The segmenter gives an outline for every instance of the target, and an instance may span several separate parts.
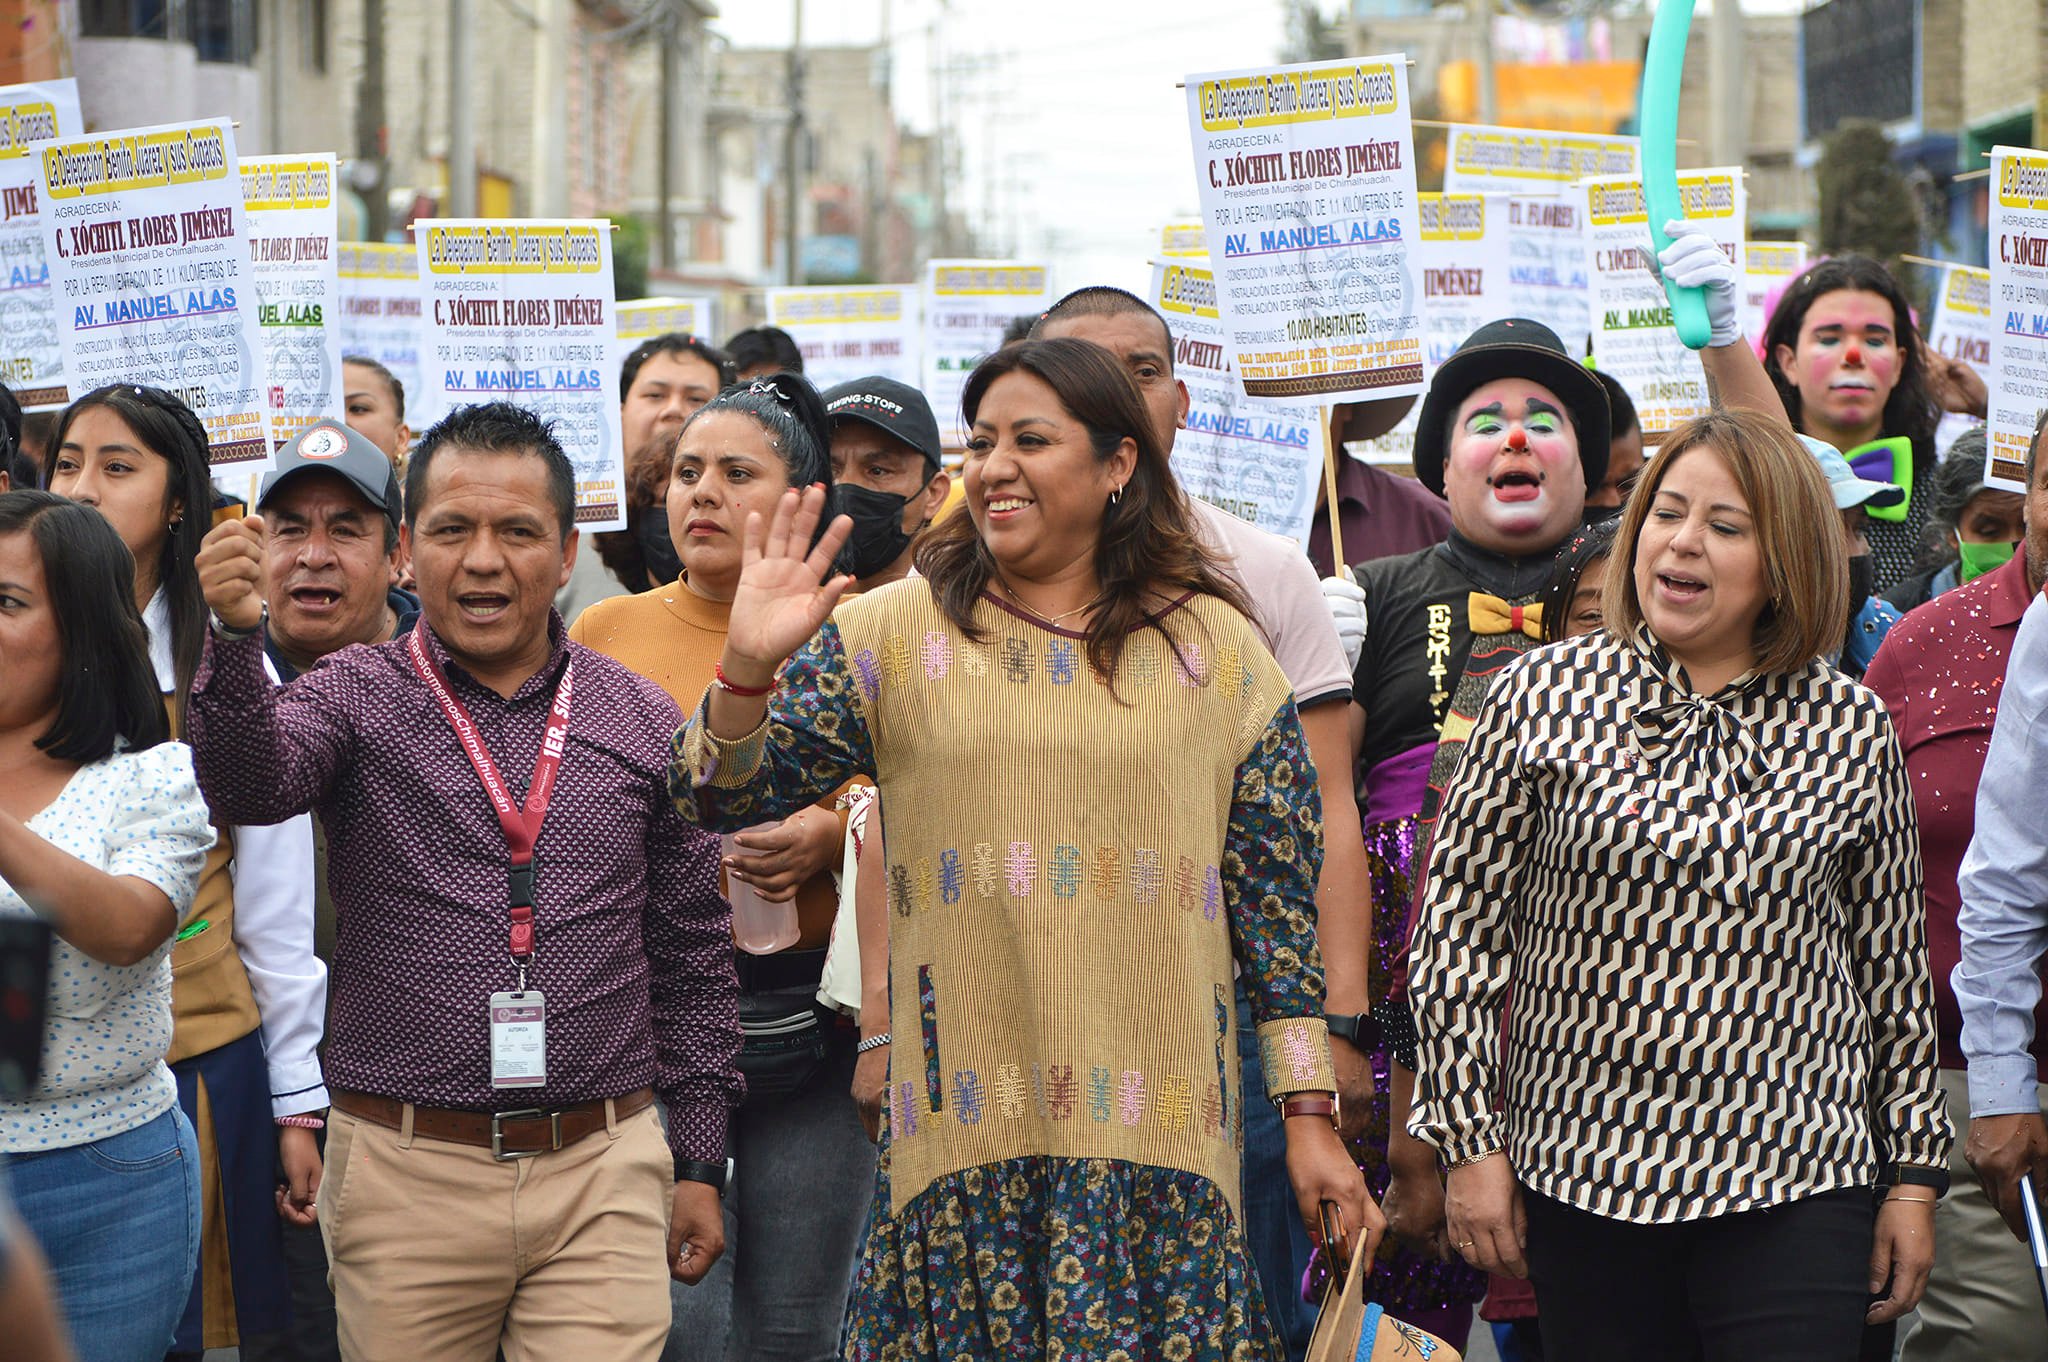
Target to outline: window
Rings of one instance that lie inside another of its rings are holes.
[[[201,61],[252,65],[258,44],[256,0],[189,0],[190,38]]]
[[[83,0],[79,10],[82,35],[88,37],[144,37],[167,38],[184,27],[172,13],[172,0]]]

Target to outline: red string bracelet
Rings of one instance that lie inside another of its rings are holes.
[[[728,680],[722,671],[722,661],[714,662],[714,683],[721,689],[732,695],[744,698],[759,698],[769,695],[775,688],[772,682],[768,686],[757,688],[741,686]]]

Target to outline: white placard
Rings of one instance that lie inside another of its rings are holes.
[[[2026,493],[2025,463],[2036,420],[2048,404],[2048,152],[1999,146],[1993,150],[1989,256],[1994,320],[1989,376],[1986,486]]]
[[[1579,179],[1599,177],[1636,177],[1640,172],[1639,143],[1635,137],[1549,131],[1485,125],[1456,124],[1447,129],[1444,192],[1454,194],[1496,192],[1565,194]]]
[[[169,389],[191,408],[205,427],[216,476],[231,469],[238,477],[270,467],[262,338],[232,125],[225,119],[73,137],[37,145],[42,220],[68,384],[74,397],[109,383],[142,383]]]
[[[40,83],[0,86],[0,377],[26,411],[56,410],[68,403],[57,309],[46,256],[45,236],[38,210],[40,170],[29,144],[83,132],[75,81],[67,78]]]
[[[1805,270],[1808,262],[1808,247],[1802,241],[1746,241],[1743,245],[1743,257],[1740,263],[1742,282],[1738,289],[1737,316],[1744,335],[1753,345],[1760,344],[1769,320],[1767,305],[1773,292],[1783,287]]]
[[[1927,343],[1935,351],[1970,367],[1989,386],[1994,325],[1990,271],[1951,263],[1943,267],[1931,324],[1926,332]],[[1959,413],[1944,413],[1936,428],[1936,449],[1944,457],[1956,438],[1980,424],[1975,418]]]
[[[1582,201],[1573,197],[1513,195],[1507,198],[1507,235],[1510,260],[1508,314],[1539,321],[1556,333],[1569,354],[1583,356],[1591,326],[1589,280],[1586,272]]]
[[[1049,272],[1044,264],[1010,261],[945,259],[928,262],[924,284],[924,348],[922,389],[931,405],[947,448],[964,447],[960,404],[966,378],[979,361],[999,347],[1004,330],[1019,316],[1037,316],[1050,307]]]
[[[1167,321],[1173,344],[1174,373],[1187,387],[1190,405],[1185,427],[1176,434],[1171,459],[1176,476],[1187,491],[1247,521],[1306,546],[1323,469],[1323,448],[1317,425],[1321,408],[1310,402],[1273,402],[1243,397],[1232,369],[1211,272],[1190,260],[1154,264],[1150,299]]]
[[[797,343],[803,356],[805,376],[820,392],[847,381],[878,375],[916,386],[920,378],[918,291],[914,285],[772,288],[767,295],[767,323],[785,330]]]
[[[1510,315],[1510,261],[1506,229],[1507,201],[1499,196],[1422,194],[1419,203],[1419,233],[1415,252],[1423,288],[1424,348],[1424,383],[1470,334],[1487,323]]]
[[[589,532],[624,528],[624,474],[620,412],[614,380],[613,266],[609,222],[581,220],[428,219],[414,227],[427,322],[432,328],[427,387],[438,415],[465,404],[495,401],[514,402],[553,422],[556,437],[576,468],[576,525]]]
[[[707,337],[708,327],[697,299],[660,297],[620,302],[615,307],[616,332],[622,351],[630,351],[638,342],[667,334]]]
[[[1616,379],[1632,398],[1647,442],[1712,408],[1705,373],[1697,353],[1686,348],[1677,335],[1664,289],[1650,270],[1652,242],[1639,178],[1588,179],[1578,187],[1578,202],[1585,214],[1584,255],[1590,290],[1593,353],[1600,369]],[[1740,168],[1681,171],[1677,179],[1686,219],[1704,230],[1739,268],[1745,220],[1744,188]]]
[[[1208,256],[1205,228],[1201,218],[1189,219],[1175,219],[1165,224],[1161,231],[1158,255],[1168,259],[1189,259],[1205,263]]]
[[[343,419],[338,259],[334,156],[330,155],[243,158],[239,163],[263,337],[272,444],[280,448],[320,418]]]
[[[414,432],[423,432],[435,414],[427,407],[425,371],[420,359],[424,338],[417,250],[413,245],[377,242],[344,242],[337,251],[340,298],[340,346],[343,356],[364,356],[386,366],[404,390],[404,420]]]
[[[1412,250],[1417,234],[1417,198],[1405,61],[1396,54],[1320,64],[1191,75],[1185,81],[1197,183],[1222,320],[1242,389],[1249,396],[1270,399],[1370,400],[1418,392],[1422,381],[1422,315]]]

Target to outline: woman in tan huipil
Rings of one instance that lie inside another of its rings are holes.
[[[1079,341],[1013,344],[983,363],[965,387],[967,509],[936,526],[916,555],[920,574],[832,609],[847,581],[826,574],[846,527],[839,523],[804,557],[823,497],[786,495],[770,525],[755,522],[717,681],[680,737],[673,781],[681,808],[713,827],[737,827],[798,807],[857,772],[874,775],[886,807],[892,1013],[886,1151],[849,1313],[846,1354],[851,1359],[1020,1354],[1208,1359],[1279,1356],[1239,1226],[1233,968],[1242,965],[1253,996],[1272,1098],[1285,1103],[1290,1172],[1306,1219],[1334,1200],[1369,1254],[1381,1222],[1336,1135],[1312,909],[1321,833],[1315,782],[1287,683],[1246,617],[1241,594],[1199,545],[1135,387],[1106,351]]]

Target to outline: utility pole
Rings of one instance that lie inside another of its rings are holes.
[[[1746,161],[1747,127],[1747,90],[1744,78],[1744,18],[1740,0],[1715,0],[1710,20],[1710,74],[1711,110],[1709,124],[1710,165],[1740,165]]]
[[[785,239],[785,283],[797,286],[803,282],[803,269],[801,260],[803,183],[802,153],[804,129],[802,34],[803,24],[803,0],[792,0],[792,33],[788,61],[788,93],[789,113],[785,141],[786,203]]]
[[[364,54],[356,108],[356,153],[366,210],[365,237],[372,241],[384,240],[388,227],[388,148],[386,144],[385,81],[385,29],[384,0],[362,0]]]
[[[678,75],[677,49],[681,41],[682,27],[675,0],[666,0],[664,17],[657,30],[659,46],[659,120],[657,150],[657,219],[654,258],[657,268],[669,273],[675,269],[673,202],[675,104]]]
[[[567,56],[571,41],[569,0],[531,0],[538,20],[534,33],[534,95],[532,115],[532,149],[530,211],[536,217],[553,218],[569,214],[569,177]]]
[[[468,88],[473,77],[471,18],[472,0],[449,0],[449,42],[448,61],[449,141],[447,163],[449,194],[444,210],[450,217],[474,217],[478,213],[474,119]]]

